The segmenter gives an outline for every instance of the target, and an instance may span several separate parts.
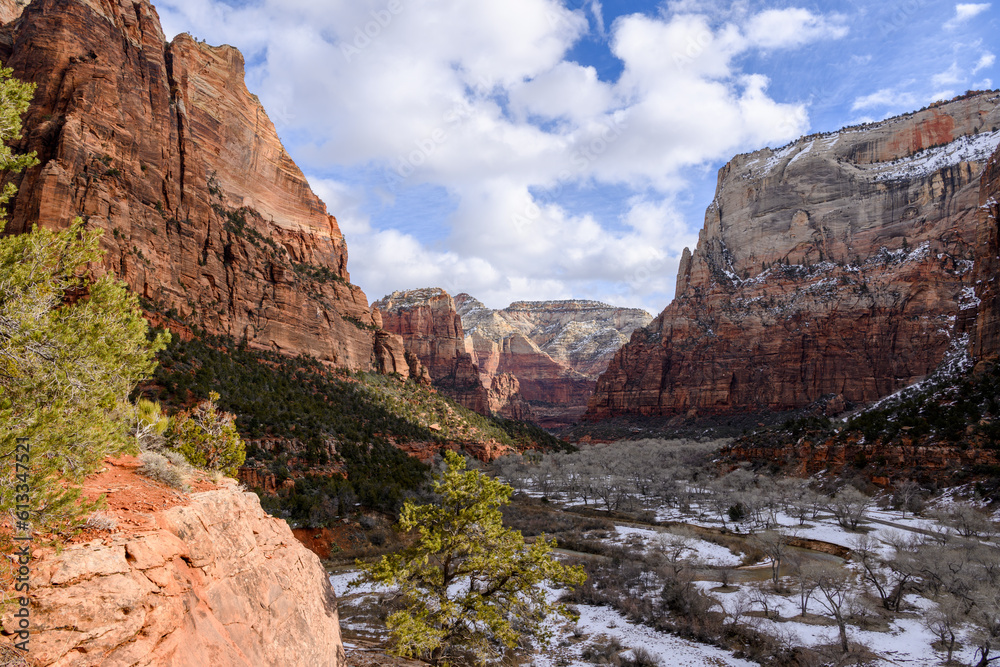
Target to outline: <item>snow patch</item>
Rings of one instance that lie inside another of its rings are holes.
[[[946,145],[926,149],[904,158],[890,162],[877,163],[860,167],[874,175],[876,181],[910,180],[925,177],[944,168],[964,162],[981,162],[986,160],[1000,144],[1000,130],[990,132],[963,136]]]

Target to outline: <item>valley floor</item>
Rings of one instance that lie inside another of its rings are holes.
[[[706,487],[683,503],[659,503],[652,497],[639,497],[631,513],[597,511],[592,498],[585,508],[581,498],[549,489],[543,499],[530,476],[519,478],[520,498],[512,505],[513,525],[528,535],[544,532],[560,541],[559,557],[589,563],[594,572],[624,568],[622,561],[641,571],[629,578],[619,599],[602,605],[570,599],[581,620],[556,624],[554,641],[523,661],[541,667],[573,667],[591,664],[629,664],[638,648],[660,665],[732,667],[777,663],[747,651],[737,652],[654,628],[649,616],[633,611],[644,600],[648,609],[660,609],[665,569],[676,563],[675,572],[707,600],[705,616],[714,617],[717,629],[742,624],[790,655],[805,648],[809,653],[808,665],[844,664],[839,653],[839,632],[829,603],[813,588],[803,604],[799,573],[810,566],[841,571],[848,582],[841,597],[853,664],[930,666],[945,664],[945,651],[930,619],[943,597],[925,586],[909,586],[897,611],[886,611],[869,584],[857,550],[862,536],[880,565],[872,569],[884,584],[894,577],[886,567],[902,544],[962,547],[965,543],[980,549],[977,558],[1000,564],[996,524],[973,538],[963,538],[940,518],[968,488],[941,493],[918,517],[911,512],[867,506],[853,529],[846,529],[832,512],[816,508],[809,516],[775,508],[766,513],[765,526],[748,521],[724,520]],[[345,644],[385,641],[384,626],[379,619],[379,604],[387,592],[346,587],[355,573],[343,570],[330,576],[341,604]],[[951,626],[956,639],[952,664],[975,665],[976,648],[971,640],[977,629],[960,622]],[[785,544],[777,585],[772,582],[772,559],[761,550],[761,535],[782,535]],[[604,596],[617,580],[606,573],[598,585]]]

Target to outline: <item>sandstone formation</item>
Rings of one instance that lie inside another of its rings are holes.
[[[1000,456],[996,450],[982,447],[936,442],[928,442],[910,438],[898,443],[865,443],[862,438],[854,437],[846,441],[833,437],[804,437],[795,441],[774,439],[764,443],[759,439],[741,438],[723,450],[723,458],[738,461],[766,461],[772,464],[783,465],[788,474],[804,477],[809,477],[822,472],[839,472],[851,468],[858,474],[857,464],[859,460],[866,462],[863,474],[875,484],[887,488],[903,480],[910,479],[950,486],[974,469],[1000,465]]]
[[[50,549],[38,551],[32,565],[32,634],[30,642],[31,664],[82,667],[90,665],[125,666],[258,667],[268,665],[311,665],[335,667],[346,665],[334,594],[318,557],[298,542],[287,524],[264,513],[255,494],[239,491],[232,482],[224,488],[196,493],[168,509],[154,510],[160,501],[156,494],[143,493],[141,501],[132,500],[133,507],[152,509],[138,528],[128,527],[122,517],[117,531],[86,543],[68,545],[58,553]],[[133,491],[143,485],[160,486],[134,474],[117,480]],[[3,617],[4,628],[14,627],[13,607]]]
[[[0,24],[5,24],[16,19],[21,13],[30,0],[0,0]]]
[[[466,407],[481,414],[501,414],[507,417],[524,420],[531,417],[530,411],[518,395],[518,381],[512,377],[495,378],[490,376],[485,383],[481,380],[480,371],[466,348],[462,321],[457,312],[452,297],[438,287],[394,292],[372,305],[372,312],[378,313],[384,329],[402,337],[407,353],[415,357],[426,370],[434,386]]]
[[[18,78],[38,84],[34,101],[25,118],[25,137],[19,148],[37,151],[41,164],[14,179],[21,190],[11,205],[7,232],[20,233],[36,225],[61,229],[76,216],[104,231],[105,269],[116,273],[155,310],[170,311],[213,334],[228,334],[255,346],[290,354],[307,353],[338,366],[410,374],[399,338],[378,331],[363,291],[349,282],[346,245],[335,218],[329,215],[283,147],[259,100],[245,88],[243,57],[231,46],[211,47],[183,33],[167,45],[156,12],[147,0],[33,0],[19,17],[0,29],[0,58]],[[16,16],[22,2],[3,0],[0,20]]]
[[[980,182],[978,217],[978,234],[976,250],[976,296],[980,302],[971,351],[973,358],[978,361],[996,361],[1000,354],[1000,286],[997,281],[1000,276],[1000,229],[997,224],[1000,219],[1000,148],[992,156],[984,168]]]
[[[507,373],[517,378],[522,395],[530,402],[541,423],[548,426],[563,425],[576,419],[582,414],[599,375],[632,331],[649,323],[652,316],[640,309],[618,308],[594,301],[569,300],[565,301],[516,302],[502,310],[493,310],[467,294],[459,294],[455,300],[466,334],[466,346],[478,365],[484,384],[492,383],[497,374]]]
[[[1000,141],[1000,94],[989,92],[973,94],[887,121],[799,139],[784,148],[737,156],[720,170],[717,190],[694,253],[685,252],[678,275],[676,299],[647,327],[636,331],[600,378],[586,416],[594,421],[618,415],[687,416],[798,409],[825,397],[846,405],[867,403],[922,378],[935,368],[950,345],[960,345],[977,302],[972,288],[981,169]]]

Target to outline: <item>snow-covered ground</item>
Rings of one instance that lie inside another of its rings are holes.
[[[741,666],[755,664],[734,657],[725,650],[680,638],[629,622],[620,612],[608,607],[575,605],[581,620],[575,625],[563,622],[553,626],[556,631],[553,642],[532,659],[538,667],[564,667],[590,664],[581,656],[587,647],[616,640],[625,648],[643,647],[665,666]],[[718,601],[713,611],[723,611],[729,623],[735,615],[765,633],[783,637],[785,642],[810,647],[837,644],[839,632],[816,592],[807,604],[808,616],[803,619],[793,580],[786,580],[783,593],[775,592],[769,581],[737,581],[728,588],[719,588],[718,582],[709,576],[696,583],[701,591]],[[863,644],[887,665],[939,665],[945,655],[931,647],[937,638],[922,622],[926,612],[934,607],[934,602],[912,593],[906,596],[902,613],[887,614],[881,622],[864,629],[848,624],[849,641]],[[833,516],[824,511],[801,524],[799,519],[778,511],[774,516],[779,532],[852,548],[862,533],[875,538],[885,556],[893,551],[888,542],[902,534],[940,533],[944,528],[934,519],[893,510],[870,509],[859,533],[842,528]],[[645,527],[618,522],[603,540],[624,547],[638,557],[663,549],[678,532],[675,528]],[[737,568],[742,558],[725,547],[688,533],[683,535],[689,550],[686,558],[704,574],[704,568]],[[723,520],[710,510],[695,504],[682,511],[676,508],[650,508],[659,520],[681,521],[693,525],[720,528]],[[366,594],[374,596],[386,591],[368,587],[349,589],[347,583],[357,575],[352,572],[334,574],[330,580],[338,597]],[[955,659],[966,665],[972,662],[974,650],[967,642],[956,650]],[[934,503],[942,509],[955,501],[954,494],[945,494]],[[371,634],[370,619],[361,619],[356,630]],[[843,566],[860,574],[860,564],[849,561]],[[772,616],[763,619],[762,595]],[[740,526],[732,535],[746,534],[747,526]],[[730,520],[726,526],[733,532],[734,525]],[[765,560],[761,566],[770,571]]]
[[[698,561],[702,564],[715,567],[734,567],[740,564],[741,558],[733,553],[727,548],[708,541],[693,537],[687,537],[687,544],[690,548],[692,559]],[[641,546],[643,552],[654,550],[661,545],[664,539],[668,539],[673,533],[629,526],[615,525],[616,535],[608,540],[614,543],[623,545],[636,544]]]
[[[647,651],[665,667],[754,667],[756,663],[736,658],[728,651],[658,632],[646,626],[632,624],[618,612],[610,608],[585,605],[576,605],[580,618],[576,626],[588,638],[578,643],[568,642],[570,626],[564,629],[562,637],[557,637],[547,649],[542,649],[531,661],[538,667],[584,667],[593,663],[582,659],[581,655],[587,646],[617,638],[621,645],[629,649],[641,647]]]

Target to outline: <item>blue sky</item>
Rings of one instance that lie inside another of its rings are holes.
[[[798,2],[683,0],[662,3],[627,0],[163,0],[156,4],[168,36],[186,31],[211,43],[236,45],[247,57],[247,86],[260,96],[285,145],[340,223],[349,244],[351,277],[373,301],[393,290],[437,285],[454,294],[465,290],[496,308],[518,299],[590,298],[659,312],[672,299],[678,260],[685,245],[693,249],[716,184],[716,172],[733,154],[786,143],[800,135],[880,119],[1000,82],[995,55],[999,13],[990,3],[955,3],[926,0]]]

